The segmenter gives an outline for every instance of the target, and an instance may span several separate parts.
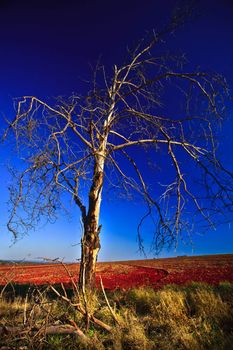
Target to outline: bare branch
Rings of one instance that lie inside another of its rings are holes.
[[[50,220],[56,219],[57,209],[63,209],[63,200],[69,196],[80,209],[82,220],[83,234],[81,244],[82,254],[79,282],[82,288],[94,286],[95,265],[100,246],[100,226],[99,221],[102,197],[105,181],[116,190],[127,195],[134,193],[143,197],[148,210],[138,225],[138,246],[143,247],[141,227],[146,218],[151,217],[156,227],[154,238],[157,251],[165,245],[177,244],[181,236],[190,238],[190,228],[197,227],[202,230],[202,226],[212,227],[232,212],[233,202],[233,174],[224,167],[218,159],[217,135],[224,117],[229,91],[226,81],[221,75],[197,69],[189,71],[183,56],[179,57],[168,52],[163,53],[155,50],[163,38],[184,23],[187,12],[183,8],[163,30],[142,41],[130,52],[126,63],[114,67],[109,77],[104,67],[98,64],[94,77],[93,87],[86,96],[74,95],[67,99],[60,97],[49,103],[33,96],[25,96],[17,102],[16,116],[5,133],[5,139],[12,131],[23,165],[19,172],[13,171],[15,181],[10,189],[10,215],[8,226],[15,238],[36,226],[43,217]]]

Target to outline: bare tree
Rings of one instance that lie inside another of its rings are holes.
[[[109,75],[102,66],[97,67],[94,83],[90,91],[86,96],[74,95],[67,99],[60,97],[50,103],[33,96],[25,96],[17,101],[17,111],[15,119],[11,122],[7,132],[13,131],[22,156],[22,171],[14,173],[16,180],[10,189],[11,199],[11,211],[8,227],[15,237],[34,227],[43,215],[49,220],[54,220],[56,211],[62,207],[62,193],[68,193],[80,209],[83,228],[83,234],[81,242],[81,264],[79,282],[81,286],[93,286],[95,279],[96,262],[100,246],[100,230],[99,217],[104,180],[126,194],[132,190],[140,194],[147,204],[148,212],[139,224],[139,244],[142,249],[140,227],[145,217],[153,213],[156,226],[154,240],[155,248],[159,249],[165,245],[175,244],[181,238],[190,232],[194,222],[198,226],[204,222],[209,226],[214,226],[222,214],[226,215],[233,208],[232,185],[232,174],[223,167],[217,158],[217,136],[223,117],[228,89],[225,79],[221,75],[200,70],[186,71],[183,57],[177,57],[168,53],[163,54],[159,45],[163,37],[172,31],[178,25],[173,23],[166,30],[140,42],[136,49],[128,52],[127,62],[119,67],[115,65]],[[152,166],[149,172],[142,169],[143,159],[148,157]]]

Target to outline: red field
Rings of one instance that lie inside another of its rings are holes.
[[[228,281],[233,282],[233,254],[227,255],[216,255],[189,257],[183,257],[160,259],[141,260],[120,262],[102,263],[98,263],[96,279],[97,286],[99,286],[101,276],[105,288],[110,290],[118,288],[126,289],[138,286],[150,286],[157,288],[167,284],[183,284],[194,281],[213,284],[217,284],[222,281]],[[64,266],[57,264],[17,264],[12,265],[0,265],[0,285],[5,285],[6,283],[13,282],[19,284],[58,284],[62,282],[66,285],[70,285],[70,278]],[[79,264],[66,264],[70,274],[76,282],[79,269]]]

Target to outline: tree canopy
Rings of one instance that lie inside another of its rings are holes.
[[[127,61],[119,66],[115,65],[109,73],[102,65],[98,65],[89,91],[86,95],[74,94],[68,98],[60,97],[53,100],[42,100],[34,96],[24,96],[16,101],[16,115],[14,120],[10,122],[5,138],[12,130],[21,153],[23,171],[12,171],[16,182],[10,187],[11,201],[11,211],[8,227],[15,237],[26,232],[35,226],[43,216],[52,221],[55,217],[57,210],[62,208],[62,194],[68,193],[80,209],[83,227],[82,248],[82,263],[86,274],[92,259],[94,267],[100,246],[99,234],[101,230],[99,217],[103,185],[109,183],[115,190],[128,196],[132,192],[136,192],[144,199],[148,211],[139,223],[138,235],[140,248],[143,249],[140,228],[146,216],[153,215],[155,224],[154,246],[157,251],[163,246],[175,244],[197,226],[213,226],[233,210],[232,173],[225,168],[218,159],[218,132],[224,117],[229,90],[225,78],[219,74],[198,69],[188,70],[184,57],[162,52],[159,45],[164,36],[173,31],[174,22],[169,27],[142,40],[135,49],[128,51]]]

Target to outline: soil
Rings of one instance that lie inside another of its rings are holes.
[[[172,258],[114,262],[97,263],[96,284],[100,288],[100,278],[102,278],[104,289],[113,290],[118,288],[123,289],[128,289],[133,287],[146,286],[157,288],[167,284],[176,284],[180,285],[192,282],[203,282],[215,285],[222,281],[228,281],[233,283],[233,254],[228,254],[224,255],[214,255],[190,257],[186,256]],[[18,264],[6,264],[0,265],[0,285],[4,285],[8,283],[41,285],[50,284],[58,284],[62,283],[66,286],[70,286],[72,278],[76,283],[79,271],[79,264],[41,264]]]

